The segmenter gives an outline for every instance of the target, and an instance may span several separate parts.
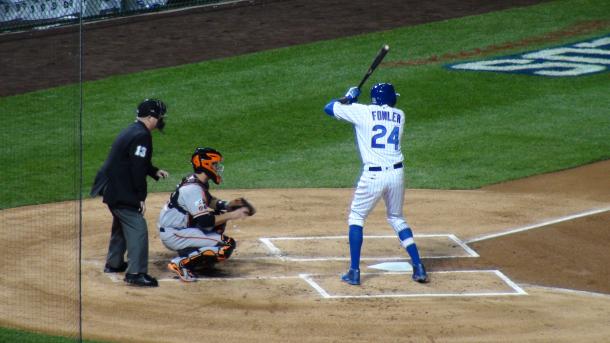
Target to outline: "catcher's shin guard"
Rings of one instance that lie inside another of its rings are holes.
[[[179,267],[185,267],[190,269],[194,269],[201,265],[205,265],[218,262],[219,258],[218,257],[219,247],[203,247],[198,249],[194,248],[185,256],[183,254],[186,249],[179,251],[181,257],[182,257],[179,263]]]
[[[215,263],[227,260],[232,254],[236,246],[236,242],[233,238],[223,235],[222,234],[221,241],[216,246],[212,247],[190,248],[182,249],[178,251],[181,258],[178,264],[176,263],[178,267],[194,270],[200,267],[212,267]]]
[[[222,239],[223,243],[218,243],[220,246],[218,252],[218,259],[219,261],[223,261],[227,259],[231,256],[233,252],[236,247],[236,242],[233,238],[223,235],[222,234]]]

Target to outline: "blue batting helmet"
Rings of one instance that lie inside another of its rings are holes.
[[[378,105],[384,105],[395,106],[397,99],[397,94],[392,84],[388,83],[378,83],[372,86],[370,94],[371,98],[371,103]]]

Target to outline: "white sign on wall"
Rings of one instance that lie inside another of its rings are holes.
[[[457,70],[482,71],[527,74],[533,75],[559,77],[571,77],[610,71],[610,35],[602,37],[565,46],[550,48],[516,55],[494,58],[494,59],[447,65],[446,68]]]
[[[43,20],[59,18],[79,18],[81,11],[81,0],[0,0],[0,22],[23,21]],[[147,10],[162,7],[167,5],[168,0],[129,0],[122,2],[125,8],[121,8],[121,0],[82,0],[83,14],[84,18],[92,16],[103,15],[111,12]]]

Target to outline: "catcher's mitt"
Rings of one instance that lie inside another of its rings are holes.
[[[244,207],[248,208],[248,215],[251,216],[255,214],[256,210],[246,199],[242,197],[243,198],[238,198],[230,201],[227,206],[227,211],[234,211],[240,208]]]

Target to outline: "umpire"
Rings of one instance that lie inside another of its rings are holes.
[[[92,196],[103,195],[103,202],[107,204],[113,218],[111,234],[104,272],[109,273],[126,272],[124,281],[135,286],[157,287],[158,283],[155,278],[147,274],[148,268],[148,229],[144,214],[146,209],[145,202],[147,195],[147,175],[156,180],[167,177],[169,173],[154,166],[151,161],[153,152],[152,138],[151,131],[158,128],[161,132],[165,125],[164,121],[166,106],[162,101],[155,99],[146,99],[138,105],[136,121],[121,132],[114,141],[107,159],[97,174],[91,192]],[[127,251],[127,263],[124,259]]]

